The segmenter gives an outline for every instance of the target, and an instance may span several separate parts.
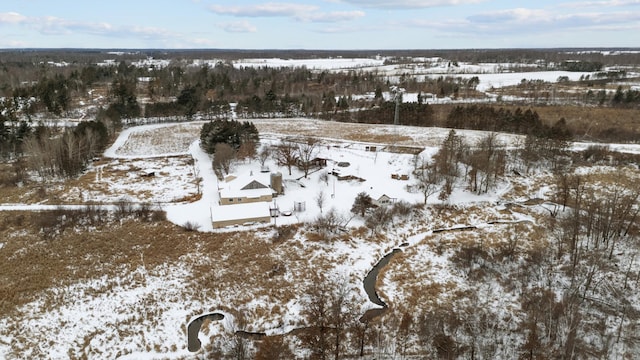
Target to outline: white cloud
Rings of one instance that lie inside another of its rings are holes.
[[[242,6],[229,6],[213,5],[209,7],[210,11],[219,15],[225,15],[239,17],[286,17],[305,22],[337,22],[350,21],[365,16],[365,13],[361,11],[347,11],[321,12],[319,6],[287,3],[267,3],[263,4]]]
[[[300,15],[295,16],[295,18],[302,21],[317,22],[324,22],[328,23],[350,21],[359,18],[364,17],[365,13],[361,11],[335,11],[337,12],[317,13],[312,13]]]
[[[544,10],[534,9],[517,8],[515,9],[499,10],[499,11],[483,13],[478,15],[469,16],[468,18],[471,22],[484,23],[496,23],[517,22],[524,21],[526,22],[537,21],[541,19],[551,19],[554,15]]]
[[[339,2],[347,3],[363,7],[376,8],[399,9],[408,9],[425,8],[451,6],[479,3],[486,0],[400,0],[396,1],[390,0],[340,0]]]
[[[239,21],[235,22],[222,23],[218,26],[227,32],[238,33],[252,33],[257,31],[257,28],[251,24],[247,21]]]
[[[7,12],[5,13],[0,13],[0,24],[17,24],[25,22],[27,19],[26,17],[18,13],[14,12]]]
[[[154,27],[150,27],[135,26],[131,27],[125,27],[117,29],[117,34],[130,34],[137,35],[141,36],[146,39],[158,39],[169,38],[178,35],[165,29]]]
[[[84,34],[109,37],[137,38],[149,40],[164,40],[179,37],[179,34],[172,33],[164,29],[154,27],[134,26],[117,26],[104,22],[86,22],[70,20],[52,16],[34,17],[29,17],[13,12],[8,13],[0,13],[0,24],[13,24],[34,30],[44,35],[65,35]]]
[[[242,6],[229,6],[213,5],[208,8],[215,13],[221,15],[228,15],[242,17],[276,17],[281,16],[288,17],[306,13],[310,13],[318,10],[318,6],[287,3],[267,3],[263,4]]]
[[[596,1],[574,2],[561,4],[557,5],[560,7],[571,8],[600,7],[620,7],[640,5],[640,0],[603,0],[601,1]]]
[[[5,48],[22,48],[29,47],[29,45],[25,42],[17,40],[2,40],[4,41],[0,41],[0,47]]]
[[[433,29],[448,33],[467,34],[489,34],[493,35],[506,34],[526,34],[530,35],[577,30],[583,31],[596,30],[608,30],[612,31],[638,27],[640,20],[640,13],[623,11],[608,12],[559,13],[541,9],[516,8],[483,13],[460,19],[437,20],[419,19],[407,21],[406,26],[412,26]]]

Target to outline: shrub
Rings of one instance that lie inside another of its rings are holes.
[[[134,208],[132,202],[123,198],[119,200],[115,203],[116,208],[115,213],[117,219],[122,219],[131,214],[132,214]]]
[[[611,152],[609,145],[599,145],[595,144],[587,147],[583,152],[583,156],[584,160],[589,161],[596,163],[606,159]]]
[[[182,226],[186,231],[197,231],[200,227],[200,225],[196,223],[190,221],[186,221]]]
[[[153,212],[151,204],[147,203],[142,203],[134,210],[135,217],[144,221],[151,221],[152,212]]]
[[[284,226],[276,227],[274,235],[272,236],[272,240],[274,243],[278,243],[291,239],[296,232],[297,229],[298,228],[290,225],[286,225]]]
[[[156,210],[152,212],[151,217],[151,221],[154,222],[159,222],[166,221],[166,212],[162,210]]]

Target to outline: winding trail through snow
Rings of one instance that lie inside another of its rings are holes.
[[[194,140],[186,151],[180,154],[190,154],[194,160],[195,176],[202,179],[200,187],[202,194],[201,199],[189,203],[165,205],[163,209],[166,211],[167,219],[173,223],[181,226],[188,222],[197,226],[199,231],[213,231],[213,227],[211,219],[212,204],[218,203],[218,195],[216,187],[217,179],[213,170],[210,156],[200,148],[200,140]],[[176,153],[170,153],[150,155],[130,154],[123,154],[118,151],[125,145],[131,134],[152,130],[164,127],[183,125],[183,123],[164,123],[160,124],[145,125],[133,127],[124,130],[112,145],[104,153],[105,157],[126,159],[133,158],[152,158],[166,156],[176,155]]]
[[[213,204],[218,202],[217,183],[217,179],[212,167],[210,156],[200,148],[200,141],[198,140],[191,144],[189,148],[189,152],[193,158],[200,177],[202,178],[202,183],[201,187],[202,195],[200,199],[194,202],[189,203],[168,205],[165,209],[168,220],[178,225],[182,225],[188,222],[194,223],[198,225],[200,231],[213,231],[212,217],[211,213]]]

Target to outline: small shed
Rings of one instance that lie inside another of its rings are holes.
[[[327,165],[327,159],[325,158],[321,158],[317,157],[312,160],[311,161],[314,166],[321,167],[326,167]]]
[[[391,204],[396,202],[398,200],[395,198],[393,198],[386,194],[382,194],[382,195],[372,198],[374,199],[373,203],[378,206],[382,206]]]
[[[405,173],[392,173],[391,176],[392,179],[405,181],[408,180],[409,180],[409,175]]]

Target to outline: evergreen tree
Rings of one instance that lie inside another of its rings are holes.
[[[372,198],[368,194],[364,192],[357,193],[357,195],[352,206],[351,212],[361,215],[359,216],[364,216],[366,211],[374,206]]]
[[[238,150],[243,143],[248,142],[258,143],[259,139],[259,132],[253,123],[249,122],[240,122],[233,120],[215,120],[203,125],[200,136],[201,143],[200,145],[202,149],[211,154],[215,153],[216,145],[222,143],[229,145],[235,150]]]
[[[178,97],[176,102],[183,110],[188,119],[191,119],[201,107],[204,102],[204,94],[203,89],[199,86],[188,86],[183,89]]]

